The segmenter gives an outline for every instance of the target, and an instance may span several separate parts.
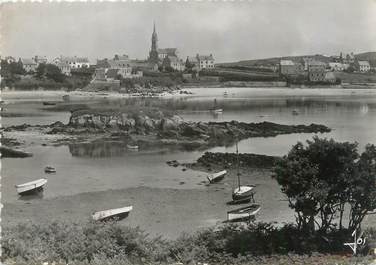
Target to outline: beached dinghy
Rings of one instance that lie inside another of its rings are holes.
[[[213,174],[208,175],[207,178],[208,179],[210,183],[214,183],[219,181],[223,179],[227,172],[228,171],[224,170]]]
[[[230,222],[236,222],[249,221],[253,219],[257,213],[261,210],[261,206],[258,204],[251,204],[251,205],[237,209],[227,212],[227,221]]]
[[[112,219],[115,219],[120,220],[126,218],[129,214],[131,210],[132,212],[133,206],[127,206],[127,207],[112,209],[101,211],[95,212],[92,216],[93,220],[98,221],[104,221]]]
[[[47,179],[40,179],[22,184],[20,184],[15,186],[17,190],[18,194],[23,195],[29,194],[41,191],[43,190],[43,186],[47,183]]]
[[[47,173],[56,173],[56,169],[54,167],[50,166],[46,166],[44,170],[46,174]]]

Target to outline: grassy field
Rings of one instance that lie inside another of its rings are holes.
[[[341,79],[343,83],[376,83],[376,73],[351,73],[339,72],[335,72],[335,75],[336,77]]]

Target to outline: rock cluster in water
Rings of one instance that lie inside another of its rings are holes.
[[[274,166],[278,160],[282,159],[279,157],[264,155],[247,153],[243,153],[238,155],[234,153],[220,153],[206,152],[197,160],[197,164],[205,167],[209,167],[212,165],[220,165],[226,168],[235,168],[239,162],[239,167],[262,168],[270,168]]]

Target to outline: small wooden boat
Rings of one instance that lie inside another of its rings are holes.
[[[229,95],[228,94],[226,90],[223,94],[225,96]]]
[[[261,210],[261,206],[258,204],[251,204],[251,205],[237,209],[230,211],[227,212],[227,221],[230,222],[236,222],[249,221],[253,218],[255,218],[255,215]]]
[[[139,149],[138,145],[133,145],[127,144],[127,148],[131,150],[138,150]]]
[[[292,110],[292,114],[295,115],[299,115],[299,111],[297,109],[293,109],[295,110]]]
[[[121,220],[127,217],[132,210],[133,208],[133,206],[129,206],[125,207],[119,208],[95,212],[92,216],[93,220],[98,221],[105,221],[113,219],[120,220]]]
[[[50,166],[46,166],[44,170],[46,174],[47,173],[56,173],[56,169],[54,167]]]
[[[211,109],[210,111],[214,113],[222,113],[223,111],[223,109],[219,108],[217,109]]]
[[[254,191],[253,191],[255,186],[251,185],[241,185],[243,186],[239,186],[233,190],[232,197],[233,200],[236,201],[253,200]]]
[[[18,194],[23,195],[31,194],[37,192],[39,192],[43,190],[43,186],[47,183],[47,179],[40,179],[22,184],[20,184],[15,186],[17,190]]]
[[[227,173],[227,171],[225,170],[212,174],[208,175],[207,178],[208,179],[210,183],[214,183],[219,181],[222,180]]]

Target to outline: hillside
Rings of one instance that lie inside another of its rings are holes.
[[[222,63],[218,64],[218,66],[227,67],[237,66],[248,67],[252,67],[260,65],[273,65],[277,64],[281,59],[293,60],[292,61],[298,62],[302,60],[302,58],[308,57],[317,60],[325,62],[329,62],[330,60],[330,56],[320,55],[321,54],[317,54],[315,55],[309,55],[293,56],[275,57],[262,59],[246,60],[235,62]],[[376,52],[367,52],[363,53],[357,54],[354,56],[358,59],[371,61],[369,62],[376,64]]]
[[[365,60],[369,61],[371,65],[376,66],[376,52],[366,52],[364,53],[356,54],[355,57],[359,60]]]

